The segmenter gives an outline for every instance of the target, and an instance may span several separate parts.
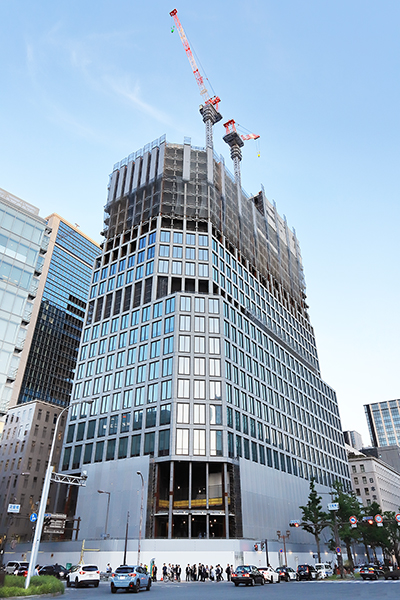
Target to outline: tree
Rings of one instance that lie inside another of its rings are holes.
[[[362,508],[362,514],[364,518],[368,517],[372,517],[372,525],[366,520],[360,523],[359,527],[363,542],[367,552],[368,560],[370,561],[368,546],[369,545],[372,549],[374,557],[374,562],[378,562],[376,554],[376,548],[379,547],[388,550],[391,544],[390,543],[386,527],[378,527],[374,519],[374,516],[381,513],[381,506],[376,502],[374,502],[370,505]]]
[[[388,543],[388,547],[387,549],[390,554],[395,556],[397,564],[400,565],[400,528],[395,518],[395,511],[386,511],[382,514],[384,521],[384,526],[386,530]]]
[[[314,536],[316,542],[318,558],[318,562],[321,562],[320,543],[320,535],[323,529],[329,525],[328,518],[329,520],[329,515],[322,510],[322,498],[317,493],[315,489],[315,480],[313,477],[310,482],[310,491],[307,505],[298,507],[302,510],[302,519],[300,526],[306,531],[310,533]]]
[[[340,482],[335,482],[333,486],[333,495],[332,502],[336,502],[339,504],[339,508],[336,512],[336,516],[339,538],[343,541],[346,546],[348,565],[352,571],[354,568],[354,564],[351,547],[352,543],[360,538],[360,533],[358,528],[352,528],[349,520],[351,516],[355,516],[359,521],[361,514],[360,505],[354,492],[346,492]],[[332,513],[329,517],[330,524],[333,531],[334,527],[334,516]]]

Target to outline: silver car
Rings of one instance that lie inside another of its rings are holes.
[[[116,569],[114,573],[111,576],[111,593],[116,593],[118,589],[130,590],[137,594],[142,589],[150,590],[151,586],[151,577],[143,567],[139,566],[122,565]]]

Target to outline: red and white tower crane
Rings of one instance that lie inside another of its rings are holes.
[[[210,97],[209,93],[205,85],[203,76],[201,74],[193,55],[190,45],[180,21],[177,15],[177,8],[169,12],[174,21],[190,64],[204,102],[204,105],[200,105],[200,110],[206,129],[206,147],[212,149],[213,147],[213,136],[212,129],[213,125],[222,119],[222,115],[219,113],[218,109],[220,98],[217,96]]]

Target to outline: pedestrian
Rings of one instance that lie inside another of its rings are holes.
[[[209,573],[210,581],[214,581],[215,579],[215,571],[213,566],[211,564]]]
[[[216,581],[219,582],[221,581],[221,569],[219,563],[216,567],[215,571],[216,577]]]
[[[38,563],[35,567],[34,571],[34,575],[37,576],[39,575],[39,566]]]
[[[106,572],[108,575],[112,573],[112,568],[110,564],[111,563],[108,563],[106,568]]]
[[[179,564],[177,565],[176,566],[176,578],[178,582],[181,582],[181,568]]]
[[[187,582],[190,581],[190,577],[191,573],[190,565],[188,564],[185,570],[186,574],[186,580]]]
[[[227,576],[227,580],[230,581],[231,581],[231,568],[229,564],[227,564],[227,566],[225,570],[225,572]]]
[[[153,564],[153,570],[152,577],[152,581],[155,582],[157,581],[157,568],[156,564]]]
[[[166,563],[164,563],[162,568],[163,578],[164,583],[167,579],[167,568]]]

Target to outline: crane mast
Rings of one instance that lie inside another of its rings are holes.
[[[206,131],[206,148],[212,151],[213,149],[213,133],[212,129],[213,125],[222,119],[222,116],[218,110],[220,99],[218,96],[210,97],[202,76],[199,70],[183,28],[177,14],[177,9],[175,9],[170,12],[170,16],[173,18],[187,56],[204,102],[204,104],[200,106],[200,112],[202,116]]]

